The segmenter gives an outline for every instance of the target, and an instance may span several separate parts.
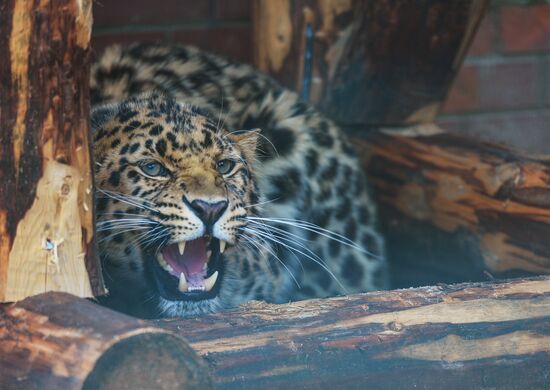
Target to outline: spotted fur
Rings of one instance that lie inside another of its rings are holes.
[[[104,229],[100,247],[111,295],[153,302],[163,316],[180,316],[218,310],[255,298],[276,302],[356,292],[386,287],[382,240],[375,230],[375,209],[368,195],[365,180],[352,146],[338,127],[295,94],[249,66],[235,63],[190,47],[136,44],[126,48],[111,46],[92,67],[91,90],[93,109],[94,148],[96,182],[100,190],[97,197],[98,223],[119,219],[120,230]],[[216,298],[200,301],[180,301],[161,298],[149,280],[148,262],[159,246],[180,240],[188,240],[205,233],[201,224],[186,203],[193,198],[228,199],[229,206],[217,224],[217,234],[232,245],[223,255],[225,274]],[[159,160],[172,174],[164,180],[153,180],[141,172],[137,163],[146,159]],[[239,163],[238,171],[230,177],[224,177],[215,170],[216,161],[229,156]],[[130,220],[138,215],[149,222],[138,227]],[[359,250],[340,236],[344,236],[367,250]],[[310,223],[296,226],[289,219]]]

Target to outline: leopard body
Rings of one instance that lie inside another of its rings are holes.
[[[279,302],[385,288],[386,280],[383,241],[376,229],[375,207],[369,196],[365,178],[352,145],[340,128],[297,95],[250,66],[236,63],[191,47],[150,44],[135,44],[127,47],[111,46],[92,66],[91,79],[92,117],[99,231],[100,249],[108,285],[112,295],[152,304],[160,315],[181,316],[215,311],[255,299]],[[206,229],[188,204],[191,199],[226,200],[229,205],[211,233],[229,244],[222,256],[224,273],[216,295],[207,299],[191,300],[163,296],[151,280],[149,264],[160,246],[206,234]],[[159,161],[170,174],[157,180],[144,175],[138,165],[144,158]],[[236,161],[238,171],[229,178],[215,170],[220,156]],[[134,218],[147,222],[137,227]]]

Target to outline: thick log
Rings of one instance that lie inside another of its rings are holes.
[[[157,325],[185,336],[194,348],[210,364],[217,387],[221,389],[321,388],[394,389],[428,388],[463,389],[495,388],[502,389],[547,389],[550,351],[550,276],[537,278],[489,283],[472,283],[370,293],[337,298],[304,301],[281,305],[252,302],[240,309],[197,318],[157,321]]]
[[[89,145],[89,102],[88,81],[89,45],[91,26],[91,0],[7,0],[0,2],[0,295],[0,301],[15,301],[31,295],[51,290],[64,291],[85,297],[102,294],[104,290],[99,262],[95,253],[92,174]]]
[[[303,92],[332,118],[345,125],[386,124],[397,124],[433,121],[438,110],[445,98],[451,83],[475,34],[478,25],[488,5],[488,1],[458,0],[447,1],[429,0],[416,1],[398,0],[386,1],[350,0],[329,1],[323,0],[254,0],[253,7],[255,65],[273,76],[289,88]]]
[[[406,129],[398,133],[382,132],[374,134],[365,141],[357,140],[365,159],[365,167],[379,204],[380,217],[397,286],[410,286],[411,281],[420,284],[432,284],[443,281],[486,280],[484,271],[501,276],[511,275],[520,271],[535,274],[550,274],[550,247],[547,242],[550,235],[550,157],[526,155],[501,146],[446,132],[432,125]]]
[[[210,389],[212,384],[204,363],[180,336],[149,324],[115,312],[83,299],[63,293],[46,293],[26,299],[16,304],[0,306],[0,389],[185,389]]]

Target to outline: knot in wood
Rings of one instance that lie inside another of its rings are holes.
[[[398,322],[393,321],[389,323],[388,323],[387,327],[391,330],[396,332],[400,332],[404,327],[404,325],[403,324]]]

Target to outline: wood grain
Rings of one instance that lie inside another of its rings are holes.
[[[0,72],[2,85],[0,96],[0,301],[15,301],[30,295],[51,290],[64,291],[87,297],[104,293],[104,289],[99,262],[95,253],[94,227],[93,190],[89,137],[89,95],[88,91],[89,43],[91,28],[91,0],[9,0],[0,3]]]
[[[406,268],[398,269],[402,265],[418,268],[418,274],[428,265],[437,263],[443,274],[455,273],[454,280],[485,279],[484,270],[498,276],[521,272],[537,274],[550,274],[550,249],[547,239],[550,235],[550,157],[527,155],[501,146],[446,132],[432,125],[391,132],[380,132],[371,136],[366,140],[355,140],[365,158],[365,168],[375,189],[375,196],[380,206],[380,213],[391,261],[395,263],[394,275],[407,275]],[[432,284],[442,280],[434,276],[430,279],[420,279],[416,283]],[[407,285],[404,280],[397,285]]]
[[[47,293],[31,297],[13,305],[0,304],[0,389],[152,389],[210,389],[212,385],[204,363],[181,338],[170,332],[112,311],[90,302],[64,293]]]
[[[441,388],[451,389],[480,388],[516,389],[525,388],[542,389],[547,383],[547,364],[550,354],[550,276],[489,283],[468,283],[369,293],[336,298],[311,300],[279,305],[252,302],[239,309],[196,318],[155,321],[156,325],[176,332],[189,340],[191,345],[209,363],[217,387],[222,389],[321,388],[367,388],[386,389]]]
[[[378,1],[356,0],[300,0],[286,1],[254,0],[254,51],[255,65],[270,74],[291,90],[303,91],[305,78],[310,77],[309,98],[333,119],[348,126],[380,125],[428,122],[433,121],[459,68],[488,5],[488,1],[475,1],[455,0],[443,2],[435,0],[409,1],[384,0]],[[306,31],[309,25],[313,30],[312,75],[304,75]]]

